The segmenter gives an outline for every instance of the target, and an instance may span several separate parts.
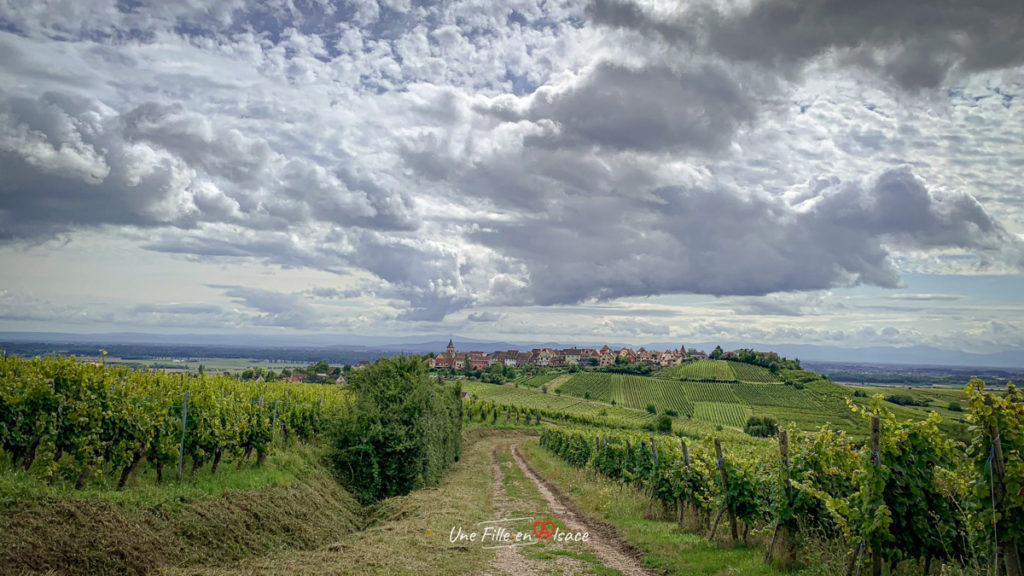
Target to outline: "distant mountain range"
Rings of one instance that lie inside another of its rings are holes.
[[[402,337],[343,335],[294,335],[182,334],[119,333],[85,334],[38,332],[0,332],[0,343],[42,343],[88,345],[157,345],[165,348],[175,346],[241,349],[249,348],[302,349],[320,349],[353,353],[366,352],[368,357],[375,357],[385,353],[422,353],[443,351],[449,339],[453,338],[456,349],[488,352],[511,349],[527,350],[534,348],[600,347],[606,344],[614,348],[629,346],[623,343],[586,340],[571,342],[512,342],[476,339],[438,334]],[[677,349],[681,344],[710,352],[718,344],[725,349],[750,348],[775,351],[786,357],[814,361],[887,364],[1024,368],[1024,350],[1014,350],[991,353],[971,353],[924,346],[847,348],[815,345],[758,343],[731,341],[718,342],[654,342],[643,344],[646,349],[663,350],[667,348]]]

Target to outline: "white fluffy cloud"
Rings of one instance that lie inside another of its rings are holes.
[[[619,0],[593,2],[349,2],[211,3],[25,2],[2,0],[0,12],[0,242],[15,247],[94,232],[131,237],[145,250],[207,260],[242,258],[278,267],[320,270],[337,276],[346,289],[302,285],[274,296],[258,286],[223,285],[220,313],[227,302],[256,312],[248,321],[307,329],[327,328],[302,293],[322,299],[368,299],[395,323],[435,323],[462,309],[472,324],[513,323],[515,308],[678,293],[754,296],[818,291],[861,284],[896,288],[907,270],[1020,272],[1024,262],[1024,215],[1017,176],[1024,159],[1021,103],[1021,23],[1008,2],[860,5],[851,12],[833,0],[798,3],[754,2],[742,9],[702,1],[680,10]],[[770,297],[746,301],[747,310],[808,312]],[[664,335],[663,325],[624,329]]]

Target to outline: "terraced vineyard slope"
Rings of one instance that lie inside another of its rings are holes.
[[[737,377],[732,368],[731,363],[720,360],[699,360],[694,362],[688,362],[675,366],[665,368],[656,373],[659,377],[679,380],[736,382]]]

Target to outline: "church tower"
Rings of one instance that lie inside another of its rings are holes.
[[[455,352],[455,348],[452,340],[450,339],[446,349],[447,354],[452,355],[454,355]]]

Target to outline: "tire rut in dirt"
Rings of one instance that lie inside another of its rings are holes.
[[[619,571],[626,576],[659,576],[659,572],[641,564],[641,554],[621,538],[614,527],[606,523],[585,516],[553,485],[541,477],[525,460],[516,447],[512,447],[513,459],[527,478],[531,480],[547,502],[553,514],[566,525],[569,530],[590,532],[590,538],[587,543],[595,555],[602,560],[605,566]]]

